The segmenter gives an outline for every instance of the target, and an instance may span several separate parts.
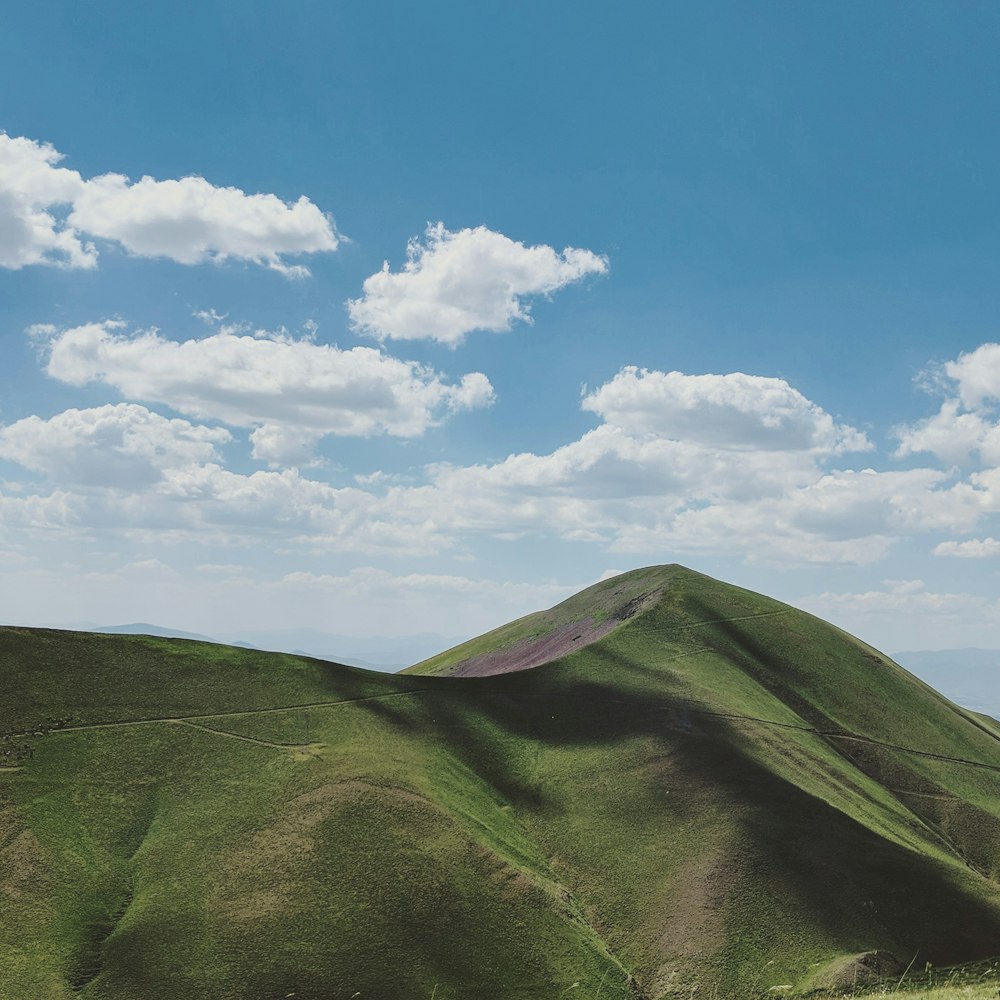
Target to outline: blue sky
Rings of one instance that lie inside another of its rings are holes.
[[[0,586],[8,622],[152,621],[212,634],[297,626],[352,634],[473,633],[552,602],[614,570],[674,560],[806,607],[889,649],[997,644],[1000,483],[1000,341],[997,39],[1000,15],[994,4],[901,3],[372,5],[294,4],[101,5],[44,3],[7,12],[0,95]]]

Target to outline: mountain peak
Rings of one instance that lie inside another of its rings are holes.
[[[529,669],[567,656],[601,640],[626,623],[633,621],[653,608],[676,588],[728,587],[677,562],[634,569],[595,583],[548,610],[531,614],[424,660],[406,669],[405,673],[445,676],[486,676]]]

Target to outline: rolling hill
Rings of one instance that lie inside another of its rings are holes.
[[[1000,725],[954,705],[870,647],[808,614],[674,565],[628,573],[392,676],[300,657],[172,639],[5,628],[0,634],[0,998],[81,998],[88,1000],[287,998],[296,1000],[514,998],[738,997],[852,984],[874,973],[977,960],[1000,954]]]

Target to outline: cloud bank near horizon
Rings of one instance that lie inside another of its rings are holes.
[[[494,404],[494,391],[484,373],[470,372],[454,383],[430,368],[360,346],[346,351],[305,338],[223,326],[203,339],[170,340],[154,329],[130,333],[117,321],[63,329],[34,329],[49,376],[69,386],[111,386],[128,401],[25,418],[0,428],[0,457],[46,479],[51,491],[11,479],[0,491],[0,522],[28,531],[45,529],[198,539],[207,544],[247,545],[266,537],[303,552],[461,554],[478,540],[557,539],[655,559],[681,553],[727,553],[776,564],[871,564],[904,539],[927,538],[936,555],[987,558],[998,551],[992,540],[964,539],[1000,510],[1000,466],[983,466],[963,477],[943,467],[886,468],[850,467],[844,457],[875,450],[869,436],[830,414],[782,379],[741,373],[689,375],[627,366],[581,398],[580,409],[595,416],[597,426],[548,452],[520,452],[482,464],[431,463],[403,477],[377,471],[337,486],[305,473],[326,436],[417,438],[447,416]],[[243,434],[253,457],[270,468],[248,473],[233,468],[227,458]],[[161,415],[147,407],[163,405],[186,419]]]

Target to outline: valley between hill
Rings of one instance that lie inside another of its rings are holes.
[[[954,705],[867,645],[800,611],[674,565],[631,572],[393,676],[297,657],[182,640],[0,628],[0,908],[0,998],[112,1000],[286,998],[589,998],[734,997],[850,986],[874,974],[981,960],[1000,954],[1000,724]]]

